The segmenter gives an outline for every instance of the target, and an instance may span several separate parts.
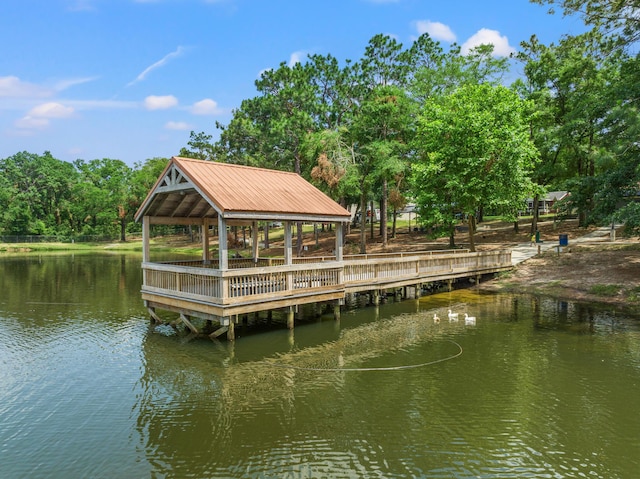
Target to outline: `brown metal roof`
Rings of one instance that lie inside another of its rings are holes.
[[[193,218],[214,217],[221,213],[224,218],[293,219],[307,221],[348,221],[351,216],[349,212],[297,174],[288,172],[177,157],[173,157],[161,175],[136,214],[136,220],[140,220],[144,215],[179,218],[186,217]]]

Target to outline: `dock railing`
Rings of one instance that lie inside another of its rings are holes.
[[[341,279],[342,263],[334,262],[295,265],[231,269],[223,271],[207,267],[179,264],[143,263],[144,280],[143,291],[164,295],[177,296],[182,298],[222,305],[230,305],[244,301],[272,300],[299,294],[344,289]]]
[[[294,264],[284,265],[284,258],[260,258],[255,262],[251,259],[229,259],[230,270],[217,270],[217,261],[206,262],[199,260],[162,263],[143,263],[143,291],[157,295],[223,306],[230,306],[247,302],[269,302],[282,299],[342,292],[352,292],[422,283],[495,272],[511,267],[511,251],[471,252],[464,250],[436,251],[363,255],[347,255],[341,263],[331,256],[294,258]]]

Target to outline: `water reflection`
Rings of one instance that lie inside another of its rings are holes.
[[[590,324],[595,343],[608,344],[610,331],[599,328],[610,320],[607,312],[530,297],[473,295],[465,292],[441,295],[408,302],[347,313],[340,323],[325,321],[288,331],[276,331],[223,346],[191,345],[182,361],[174,361],[175,340],[150,333],[144,345],[146,361],[145,384],[155,386],[140,401],[139,428],[146,433],[147,449],[154,457],[165,456],[166,472],[178,470],[193,477],[313,477],[319,475],[406,477],[498,477],[541,476],[588,472],[595,477],[608,477],[596,453],[573,448],[597,430],[611,436],[625,421],[621,418],[632,412],[610,393],[611,382],[604,389],[593,383],[592,370],[579,366],[586,379],[571,383],[576,376],[576,363],[586,351],[582,343],[575,359],[570,352],[585,331],[561,328],[564,323]],[[387,371],[316,371],[310,370],[396,365],[430,361],[451,351],[447,338],[462,342],[466,353],[457,361],[419,370]],[[467,328],[463,322],[434,324],[431,313],[452,307],[472,309],[479,319],[477,327]],[[637,377],[638,337],[630,336],[637,364],[628,373]],[[567,338],[539,336],[553,330],[545,325],[556,325]],[[209,459],[196,465],[176,458],[194,455]],[[618,328],[637,333],[637,323],[626,319]],[[157,401],[159,384],[170,411],[163,411]],[[322,341],[313,345],[313,336],[322,329]],[[625,449],[629,453],[639,445],[636,440]],[[292,363],[297,369],[273,367]],[[598,414],[594,409],[605,409],[607,414]],[[625,381],[613,381],[618,389]]]
[[[640,394],[640,328],[637,318],[609,309],[526,296],[480,294],[463,290],[343,312],[341,321],[334,321],[330,313],[303,320],[290,332],[277,316],[259,319],[260,334],[251,334],[250,326],[238,328],[240,339],[234,343],[208,341],[149,326],[139,295],[140,273],[138,256],[67,256],[5,258],[0,261],[0,447],[0,477],[422,477],[633,477],[640,466],[640,420],[634,398]],[[445,320],[447,308],[478,317],[475,327]],[[371,369],[433,362],[456,353],[459,343],[464,354],[451,360],[418,368],[378,371]],[[434,311],[444,320],[433,323]]]

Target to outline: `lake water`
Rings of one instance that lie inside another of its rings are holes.
[[[290,332],[279,319],[236,329],[237,342],[194,340],[167,327],[152,327],[140,299],[140,257],[136,255],[63,255],[0,256],[0,477],[5,478],[493,478],[640,478],[640,325],[638,317],[602,308],[526,296],[480,294],[464,290],[343,312],[340,322],[329,315],[301,322]],[[476,326],[445,319],[448,308],[477,316]],[[434,311],[444,319],[437,325],[432,321]]]

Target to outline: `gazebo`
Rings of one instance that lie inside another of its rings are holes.
[[[349,212],[296,173],[177,157],[173,157],[137,211],[135,219],[143,224],[143,263],[144,279],[142,294],[150,313],[155,316],[155,307],[177,311],[189,326],[187,316],[219,319],[224,326],[229,326],[228,317],[248,312],[342,298],[344,293],[339,265],[343,258],[343,225],[352,218]],[[150,229],[150,225],[200,225],[202,233],[202,260],[197,262],[150,263]],[[304,258],[293,258],[291,224],[297,222],[335,224],[335,254],[331,261],[324,261],[312,268]],[[280,259],[259,258],[258,222],[281,222],[284,227],[284,257]],[[229,258],[227,228],[233,226],[251,226],[252,260]],[[210,240],[212,227],[218,232],[218,257],[210,258]]]

